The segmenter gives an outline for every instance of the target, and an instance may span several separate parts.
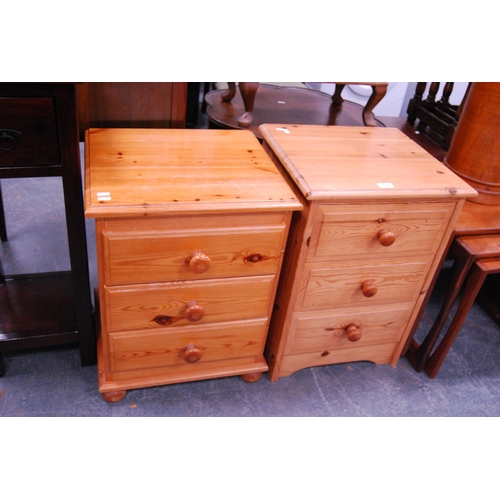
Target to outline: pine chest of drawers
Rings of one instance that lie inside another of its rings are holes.
[[[95,218],[98,262],[98,303],[100,307],[98,350],[99,389],[105,401],[119,401],[130,389],[239,374],[247,381],[257,381],[268,368],[263,353],[292,214],[303,207],[252,133],[247,131],[213,130],[90,129],[86,135],[86,216]]]
[[[264,147],[305,206],[292,227],[272,322],[265,351],[273,381],[307,367],[364,360],[382,364],[396,364],[447,244],[455,221],[466,198],[477,195],[474,190],[397,129],[354,127],[332,127],[297,125],[261,125]]]

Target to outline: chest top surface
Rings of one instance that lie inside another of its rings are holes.
[[[265,140],[293,179],[307,200],[355,200],[371,199],[426,198],[473,197],[478,194],[469,185],[400,131],[394,128],[264,124],[259,128]]]
[[[87,217],[115,217],[137,215],[157,215],[203,211],[217,212],[246,210],[263,211],[283,211],[300,210],[302,206],[252,132],[239,130],[145,129],[91,129],[86,132],[85,149],[85,205]]]

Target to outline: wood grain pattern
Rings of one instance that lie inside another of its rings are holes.
[[[284,126],[261,125],[265,149],[286,178],[297,187],[295,191],[305,208],[295,216],[276,305],[265,351],[272,381],[309,366],[367,360],[376,363],[396,364],[444,251],[465,198],[476,194],[471,188],[396,129],[373,129],[350,127]],[[381,230],[390,234],[381,238]]]
[[[403,260],[388,259],[380,260],[352,261],[345,265],[324,267],[320,266],[306,266],[303,276],[304,287],[300,290],[297,296],[297,310],[306,310],[342,307],[352,305],[364,306],[390,302],[404,302],[413,301],[418,298],[431,262],[430,258],[426,260],[408,262]],[[362,292],[362,285],[368,279],[377,285],[377,293],[370,297],[365,297]]]
[[[500,122],[498,118],[498,110],[500,103],[500,82],[474,82],[470,87],[465,105],[448,152],[444,160],[445,164],[478,191],[478,196],[471,201],[485,205],[500,206],[500,171],[498,167],[500,160]]]
[[[282,239],[287,225],[283,224],[278,226],[261,226],[229,228],[214,228],[180,231],[170,231],[160,230],[148,232],[103,232],[106,271],[106,282],[110,284],[139,283],[170,280],[203,279],[226,277],[246,276],[275,273],[282,254]],[[210,267],[202,273],[193,272],[189,265],[192,254],[197,251],[202,251],[210,260]]]
[[[331,259],[347,260],[368,254],[373,257],[388,258],[394,257],[432,254],[436,251],[454,208],[454,204],[439,203],[419,204],[415,203],[397,204],[388,204],[382,205],[327,205],[319,204],[319,211],[312,235],[307,261]],[[395,236],[395,242],[389,246],[380,245],[378,236],[381,229],[389,229]]]
[[[227,211],[249,209],[253,211],[272,210],[300,210],[301,206],[253,134],[249,131],[173,129],[169,130],[119,129],[91,129],[86,135],[86,162],[92,164],[92,170],[86,168],[86,215],[91,217],[162,214],[203,211]]]
[[[200,320],[200,324],[260,317],[267,317],[268,307],[274,276],[222,279],[184,281],[122,286],[104,287],[104,302],[107,306],[107,310],[103,311],[106,315],[107,331],[120,331],[185,325],[189,324],[185,313],[188,302],[195,301],[206,311],[204,317]],[[168,318],[161,324],[154,320],[159,316]]]
[[[266,328],[266,319],[248,321],[230,322],[214,325],[192,326],[164,331],[146,331],[130,333],[111,333],[110,338],[110,352],[112,359],[112,372],[158,367],[174,367],[178,365],[185,366],[186,362],[183,357],[183,353],[187,345],[193,344],[201,351],[200,365],[207,362],[239,358],[255,357],[262,354]]]
[[[135,388],[234,375],[245,376],[245,381],[257,381],[268,368],[263,353],[292,213],[303,208],[295,194],[252,134],[241,131],[169,130],[91,130],[86,137],[86,216],[96,218],[101,331],[99,342],[99,389],[105,400],[108,394]]]
[[[298,313],[294,315],[288,346],[285,355],[305,352],[316,352],[321,353],[326,350],[343,349],[357,349],[361,347],[388,343],[393,344],[399,341],[410,314],[413,304],[401,302],[396,304],[389,304],[384,307],[359,309],[360,308],[350,308],[310,313]],[[362,338],[354,343],[347,339],[346,326],[353,324],[362,330]]]
[[[323,365],[361,361],[369,361],[378,364],[386,364],[388,359],[393,358],[398,346],[397,343],[392,344],[385,343],[363,347],[329,350],[318,352],[304,352],[283,357],[280,367],[280,377],[288,376],[303,368]]]
[[[410,192],[413,199],[476,196],[477,194],[469,185],[432,157],[423,149],[397,129],[389,128],[345,127],[335,127],[335,135],[330,132],[331,127],[272,124],[258,127],[264,138],[271,147],[307,200],[329,200],[334,192],[336,199],[350,200],[397,199],[407,198]],[[412,175],[408,176],[406,165],[412,165]]]

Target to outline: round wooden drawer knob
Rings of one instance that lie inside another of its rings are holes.
[[[372,281],[369,280],[365,281],[361,284],[362,294],[366,297],[372,297],[376,294],[378,290],[377,285]]]
[[[202,355],[200,349],[198,348],[193,344],[189,344],[185,347],[184,351],[183,356],[184,361],[188,363],[194,363],[198,362],[201,358]]]
[[[362,330],[356,326],[352,324],[348,325],[346,329],[347,335],[348,340],[352,342],[356,342],[360,340],[362,336]]]
[[[192,255],[189,261],[189,266],[192,271],[196,273],[203,273],[209,270],[211,265],[211,259],[201,251],[195,251]]]
[[[203,309],[197,302],[193,301],[194,302],[189,302],[186,309],[185,314],[186,319],[191,322],[195,322],[199,321],[203,318],[205,313]]]
[[[396,238],[394,234],[390,231],[386,229],[383,229],[378,232],[377,236],[379,241],[382,246],[388,246],[392,245],[395,241]]]

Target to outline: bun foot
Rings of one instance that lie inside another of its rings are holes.
[[[253,383],[258,381],[262,378],[263,374],[262,372],[258,372],[256,373],[252,373],[241,375],[241,377],[245,382],[249,383]]]
[[[116,392],[112,392],[102,393],[101,395],[105,401],[111,403],[115,403],[121,401],[126,395],[127,391],[114,391]]]

